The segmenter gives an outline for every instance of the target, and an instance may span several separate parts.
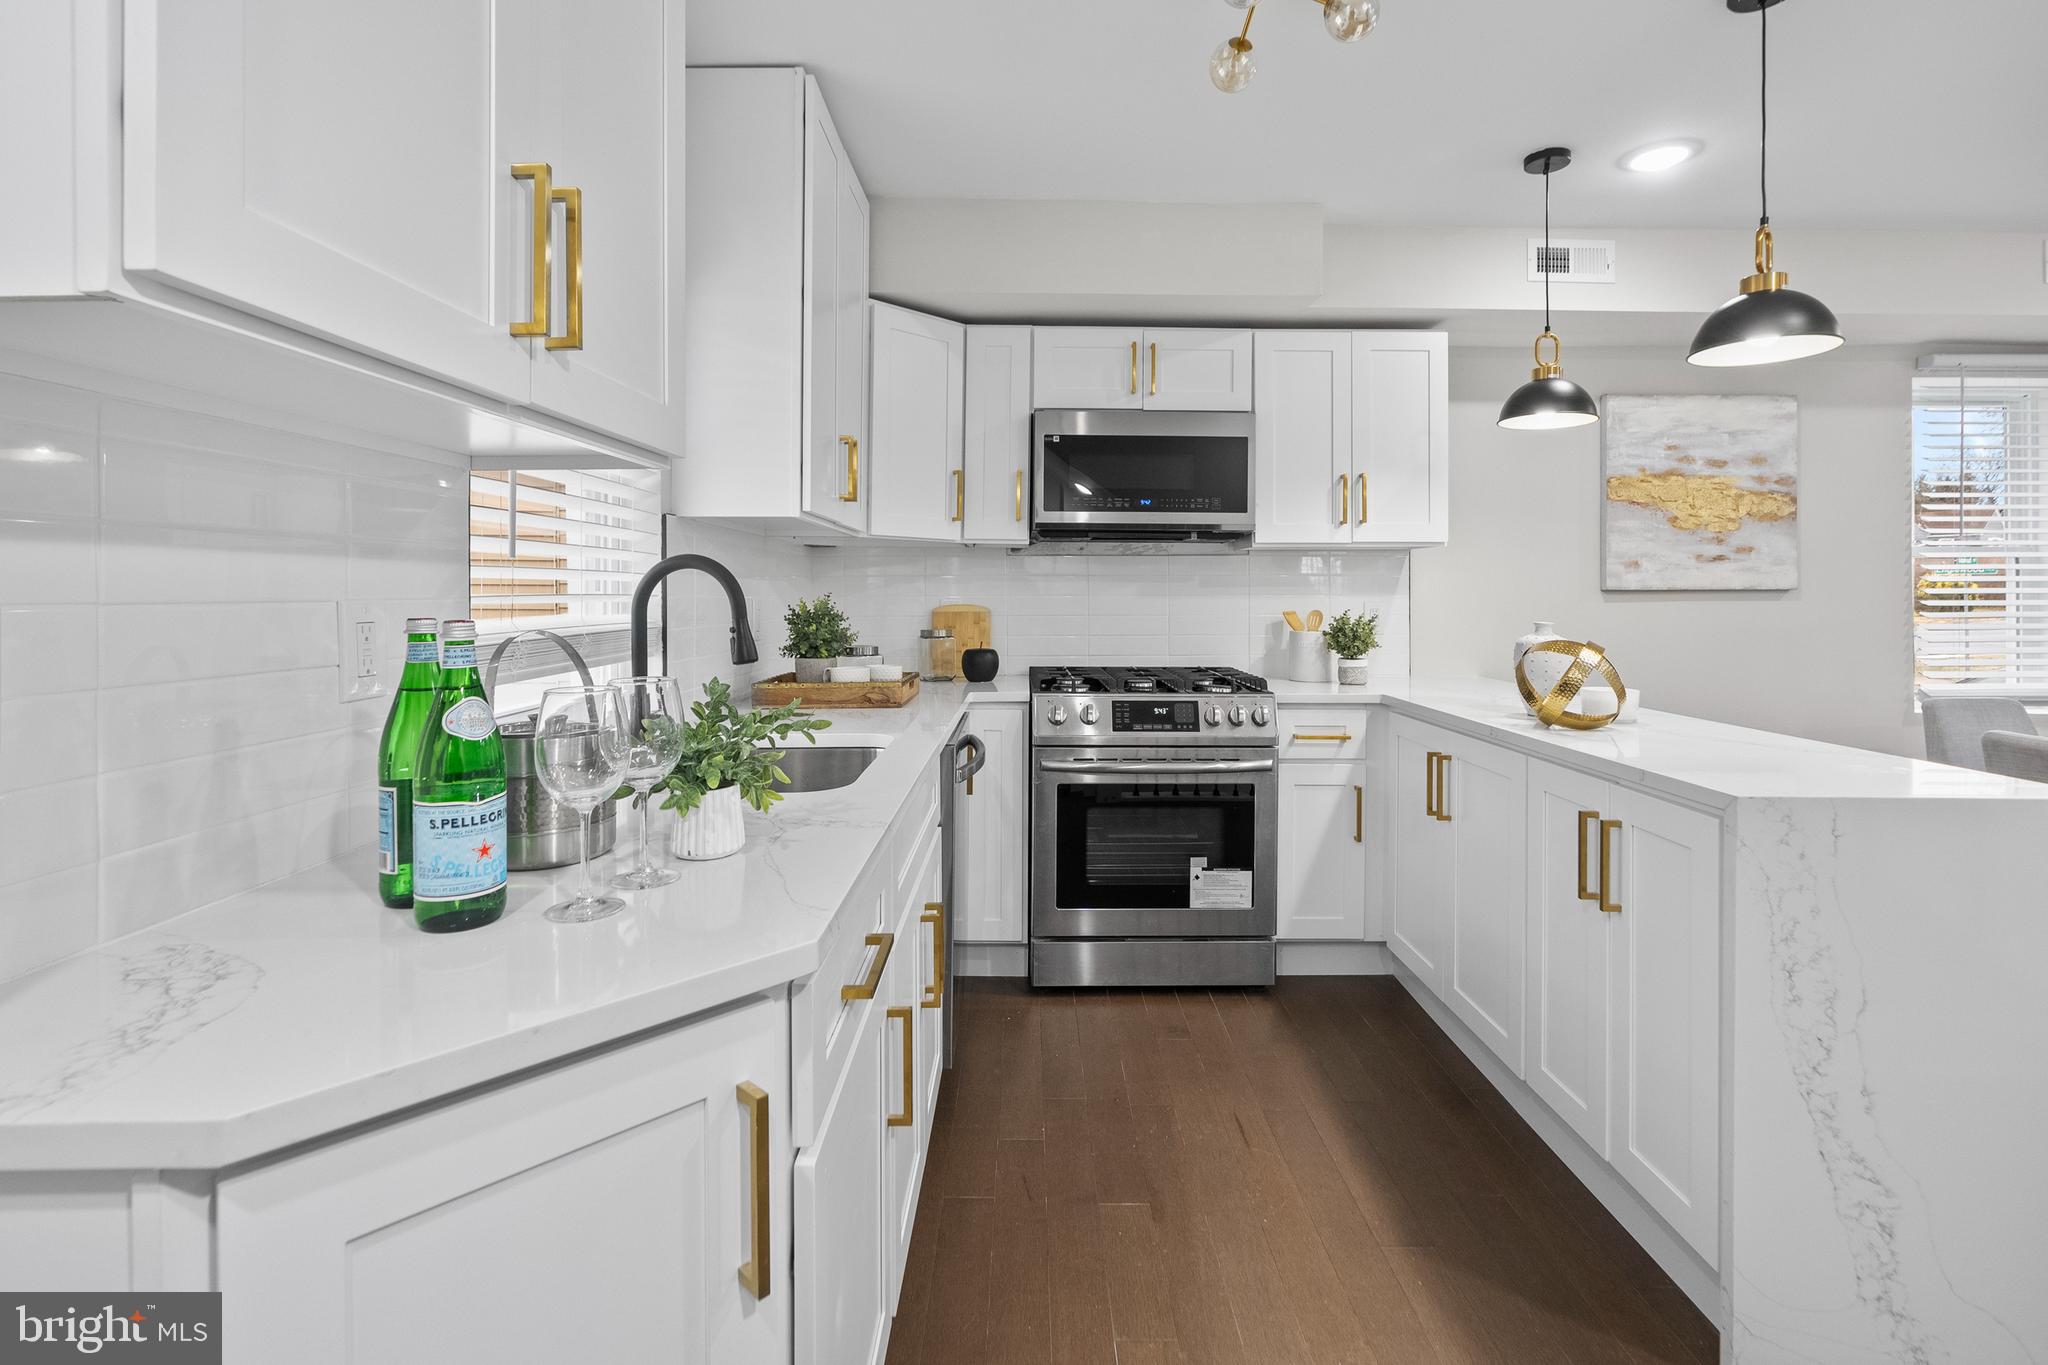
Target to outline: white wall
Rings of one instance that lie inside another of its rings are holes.
[[[375,747],[389,701],[340,704],[338,626],[342,601],[367,601],[380,619],[388,682],[396,684],[406,615],[467,612],[466,465],[450,454],[332,442],[0,375],[0,978],[327,860],[374,838]]]
[[[1784,593],[1604,593],[1600,588],[1601,436],[1598,426],[1557,433],[1508,432],[1494,425],[1500,402],[1529,375],[1527,353],[1452,350],[1453,542],[1447,547],[1415,552],[1412,571],[1416,673],[1509,677],[1509,643],[1536,619],[1553,620],[1565,636],[1597,639],[1650,707],[1914,756],[1922,750],[1913,710],[1908,529],[1910,354],[1860,349],[1767,369],[1715,371],[1688,365],[1677,348],[1618,351],[1573,348],[1567,372],[1595,394],[1766,393],[1794,395],[1800,401],[1800,587]]]

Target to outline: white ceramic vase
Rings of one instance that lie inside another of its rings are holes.
[[[740,851],[745,844],[744,807],[738,786],[726,786],[708,792],[692,810],[678,819],[672,843],[674,857],[689,860],[708,860],[726,857]]]
[[[1364,657],[1357,658],[1339,658],[1337,665],[1338,681],[1341,686],[1366,686],[1369,681],[1369,671],[1368,660]]]
[[[793,661],[796,682],[805,684],[822,683],[828,681],[829,669],[838,664],[837,658],[820,658],[816,659],[797,657]]]
[[[1510,679],[1515,678],[1515,671],[1520,665],[1524,656],[1533,645],[1563,638],[1555,631],[1554,622],[1538,621],[1533,624],[1532,632],[1516,639],[1513,644]],[[1530,680],[1541,695],[1548,689],[1538,684],[1533,675]],[[1525,709],[1533,715],[1536,708],[1525,703]],[[1560,656],[1559,675],[1566,660]]]
[[[1333,655],[1324,643],[1321,631],[1289,631],[1287,647],[1288,676],[1291,680],[1310,683],[1326,683],[1330,681]]]

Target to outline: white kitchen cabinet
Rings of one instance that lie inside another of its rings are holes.
[[[1145,336],[1141,328],[1099,327],[1037,327],[1033,329],[1033,407],[1043,409],[1140,409],[1144,404],[1141,382],[1141,354]]]
[[[1389,950],[1435,994],[1441,997],[1446,977],[1450,907],[1453,884],[1453,844],[1448,821],[1439,817],[1436,799],[1437,767],[1443,751],[1442,733],[1408,717],[1391,717],[1389,751],[1391,796],[1387,925]]]
[[[1457,736],[1445,735],[1445,757],[1438,761],[1437,811],[1448,818],[1453,864],[1444,997],[1451,1008],[1518,1076],[1522,1072],[1524,960],[1526,938],[1525,823],[1526,760],[1519,754]]]
[[[866,530],[866,489],[861,467],[866,440],[868,203],[814,79],[796,68],[697,68],[688,72],[688,209],[683,360],[688,458],[675,467],[675,507],[682,515],[752,520],[794,533]]]
[[[983,743],[985,763],[958,799],[968,825],[966,882],[955,937],[963,942],[1020,943],[1027,942],[1028,798],[1030,750],[1027,706],[1021,703],[973,707],[967,729]]]
[[[966,483],[965,541],[972,544],[1026,544],[1029,540],[1027,486],[1031,464],[1032,372],[1032,328],[1025,326],[970,325],[966,330],[964,429],[964,463]]]
[[[1253,401],[1253,332],[1200,329],[1146,329],[1143,339],[1146,374],[1143,407],[1153,410],[1220,411],[1251,412]]]
[[[674,1029],[220,1179],[216,1192],[217,1282],[228,1286],[223,1334],[229,1361],[373,1362],[420,1359],[470,1363],[518,1359],[674,1360],[723,1365],[786,1360],[791,1338],[789,1150],[787,1133],[788,1013],[780,994],[733,1007]],[[741,1266],[759,1267],[758,1294],[742,1283]],[[757,1124],[765,1126],[767,1161],[757,1163]],[[762,1190],[769,1223],[753,1223]]]
[[[818,1126],[816,1137],[796,1158],[794,1182],[795,1361],[800,1365],[874,1365],[884,1344],[889,1313],[882,1169],[884,1122],[884,1011],[868,1000],[854,1017],[854,1048],[846,1074]]]
[[[1284,762],[1278,765],[1278,844],[1279,860],[1277,937],[1283,940],[1362,940],[1365,928],[1366,830],[1365,790],[1368,780],[1365,765],[1358,763]]]
[[[959,542],[963,535],[969,489],[963,455],[966,331],[963,325],[881,302],[872,302],[870,352],[872,382],[869,412],[870,441],[865,458],[868,487],[868,532],[877,537]]]
[[[1351,541],[1353,428],[1353,336],[1347,331],[1260,331],[1255,338],[1256,539],[1261,543],[1297,545],[1340,545]]]
[[[1528,834],[1527,1080],[1531,1088],[1603,1159],[1608,1156],[1611,918],[1601,910],[1596,863],[1603,809],[1610,805],[1610,784],[1576,771],[1537,761],[1529,763],[1527,808]]]

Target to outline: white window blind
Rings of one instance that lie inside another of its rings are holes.
[[[1922,374],[1913,380],[1912,447],[1913,606],[1916,684],[1920,689],[2048,700],[2048,477],[2044,477],[2043,409],[2048,403],[2048,371],[1966,368],[1938,375]]]
[[[605,468],[472,471],[470,489],[470,595],[483,659],[508,639],[530,630],[549,630],[572,642],[599,679],[630,673],[630,602],[636,583],[661,555],[662,473],[651,469]],[[545,686],[575,679],[573,666],[553,641],[532,635],[514,642],[501,661],[493,703],[500,713],[535,706]],[[650,617],[650,650],[660,658],[660,596]]]

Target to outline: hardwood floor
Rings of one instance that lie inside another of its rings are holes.
[[[1720,1357],[1714,1329],[1391,978],[1286,978],[1272,991],[1033,992],[1019,982],[961,979],[957,1064],[944,1085],[888,1360],[891,1365],[1431,1365],[1628,1362],[1710,1365]]]

